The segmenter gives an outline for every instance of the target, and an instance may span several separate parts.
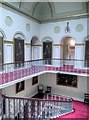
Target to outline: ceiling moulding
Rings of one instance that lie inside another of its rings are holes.
[[[46,23],[54,22],[63,21],[70,20],[74,19],[72,20],[77,19],[85,18],[89,17],[89,13],[86,13],[82,14],[74,15],[62,17],[52,19],[44,20],[41,21],[41,24]]]
[[[89,0],[12,0],[14,1],[10,0],[0,0],[0,1],[9,2],[88,2]]]
[[[58,21],[63,21],[63,20],[65,21],[65,20],[71,20],[71,19],[80,19],[80,18],[85,18],[85,17],[88,17],[89,15],[88,13],[76,14],[75,15],[69,15],[69,16],[68,15],[65,15],[63,17],[56,17],[54,15],[53,9],[51,8],[51,14],[52,15],[51,18],[43,19],[43,20],[41,20],[39,18],[36,18],[36,17],[29,14],[27,13],[18,8],[17,8],[12,5],[6,2],[1,2],[2,3],[2,7],[4,7],[6,9],[10,10],[11,11],[15,12],[16,13],[20,15],[22,15],[31,19],[34,20],[36,22],[40,23],[41,25],[42,23],[49,23],[49,22],[58,22]],[[34,12],[35,8],[34,8],[32,13]],[[19,1],[19,0],[16,0]],[[22,1],[23,2],[23,0]],[[46,1],[47,2],[47,0]],[[21,2],[21,1],[20,2]],[[39,2],[38,2],[39,3]],[[52,2],[51,2],[52,3]],[[51,4],[50,5],[51,5]],[[52,12],[53,12],[53,13]]]
[[[15,12],[16,13],[17,12],[17,15],[18,13],[22,13],[20,15],[22,14],[22,15],[24,15],[35,21],[36,22],[40,23],[41,21],[35,18],[33,16],[31,16],[23,11],[21,11],[19,8],[14,7],[13,5],[11,5],[8,3],[7,2],[0,2],[2,5],[3,8],[8,9],[11,11],[13,10],[13,12]],[[15,11],[16,11],[16,12]]]
[[[33,7],[32,7],[32,16],[33,16],[39,20],[42,21],[43,19],[45,20],[45,19],[50,19],[51,18],[51,19],[54,17],[54,5],[53,2],[45,2],[44,4],[43,2],[38,2],[33,4]],[[41,12],[38,13],[37,10]],[[43,10],[45,10],[45,12]],[[46,18],[44,19],[44,18]],[[41,7],[40,7],[41,6]],[[47,6],[48,6],[48,7]],[[40,13],[40,14],[39,13]],[[40,15],[40,16],[39,16]]]

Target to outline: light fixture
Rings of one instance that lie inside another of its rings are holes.
[[[65,28],[65,33],[70,33],[69,21],[68,23],[67,21],[67,24]]]
[[[72,39],[70,41],[70,46],[75,46],[75,41],[76,40]]]

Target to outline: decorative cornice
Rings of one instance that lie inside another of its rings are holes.
[[[73,15],[62,17],[58,17],[53,19],[49,19],[43,20],[42,19],[41,24],[46,23],[56,22],[63,21],[70,20],[74,19],[72,20],[76,19],[87,18],[89,15],[89,13],[82,13],[84,14],[79,14]]]

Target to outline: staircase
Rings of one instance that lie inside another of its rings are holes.
[[[72,98],[69,98],[64,96],[53,94],[49,95],[45,94],[43,99],[30,98],[26,98],[12,97],[2,95],[4,96],[2,97],[5,101],[6,102],[5,105],[6,103],[5,113],[3,113],[4,108],[3,107],[2,105],[2,115],[1,117],[6,119],[7,118],[15,119],[18,120],[20,118],[24,118],[24,120],[31,119],[29,118],[34,119],[38,119],[36,120],[40,119],[44,120],[45,119],[55,118],[59,116],[65,115],[65,114],[73,112],[73,105],[72,105],[73,103]]]

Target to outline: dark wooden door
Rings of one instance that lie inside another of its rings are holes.
[[[45,60],[45,64],[51,64],[52,54],[52,42],[43,42],[43,59]]]
[[[18,61],[24,62],[24,40],[18,39],[14,39],[14,52],[15,58],[15,62],[20,62]]]

